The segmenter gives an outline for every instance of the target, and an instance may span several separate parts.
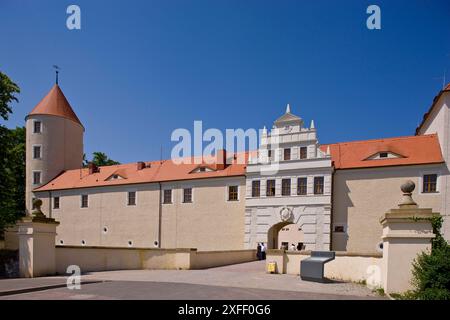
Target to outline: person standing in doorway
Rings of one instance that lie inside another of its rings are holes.
[[[266,248],[264,244],[265,243],[261,243],[261,250],[262,260],[265,260],[266,258]]]
[[[257,245],[257,254],[256,252],[257,258],[258,260],[262,260],[262,257],[261,246],[259,242]]]

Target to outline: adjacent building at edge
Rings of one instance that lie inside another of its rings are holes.
[[[92,166],[82,168],[84,127],[57,84],[26,117],[26,209],[31,214],[34,198],[42,199],[42,213],[60,221],[57,231],[56,245],[132,247],[195,248],[202,250],[228,250],[254,248],[258,242],[265,242],[269,248],[294,247],[301,249],[315,249],[373,253],[380,250],[381,227],[379,221],[380,216],[398,203],[400,184],[406,179],[412,179],[417,185],[414,197],[423,207],[430,207],[444,216],[443,234],[450,239],[449,204],[450,110],[450,84],[438,94],[414,136],[323,145],[319,144],[314,122],[307,128],[301,118],[292,114],[289,106],[281,117],[275,121],[271,130],[263,129],[258,150],[237,154],[220,151],[211,159],[192,159],[191,163],[177,164],[170,160],[142,162],[101,167]]]

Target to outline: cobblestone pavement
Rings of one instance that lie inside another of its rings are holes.
[[[130,270],[99,272],[88,273],[82,276],[83,282],[98,281],[102,283],[93,283],[82,285],[82,290],[69,290],[65,287],[12,295],[0,296],[0,299],[383,299],[364,286],[348,282],[318,283],[303,281],[297,276],[269,274],[265,273],[265,261],[252,262],[202,270]],[[36,286],[37,282],[50,283],[62,282],[60,277],[27,279]],[[0,280],[0,294],[3,288],[12,286],[14,281],[19,281],[21,286],[26,286],[26,279],[17,279],[13,280]]]

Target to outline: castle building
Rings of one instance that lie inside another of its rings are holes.
[[[26,117],[26,208],[29,215],[33,210],[33,198],[42,199],[42,213],[59,221],[56,240],[56,245],[124,247],[196,248],[200,250],[231,250],[253,248],[260,242],[266,243],[269,248],[292,247],[309,250],[332,250],[374,254],[381,250],[381,227],[379,219],[383,213],[398,203],[398,188],[405,179],[412,179],[418,187],[414,192],[414,198],[424,207],[429,207],[444,216],[443,235],[450,240],[449,206],[450,186],[448,163],[450,156],[450,84],[437,95],[414,136],[320,145],[313,121],[308,129],[301,118],[291,113],[290,106],[269,131],[264,128],[258,150],[243,153],[245,162],[239,163],[240,155],[220,150],[212,159],[192,158],[180,164],[170,160],[143,162],[97,167],[91,164],[88,168],[82,167],[84,127],[57,84]]]
[[[330,250],[331,199],[332,175],[333,170],[331,156],[319,148],[316,129],[312,120],[310,128],[305,128],[301,118],[291,113],[289,104],[285,114],[276,120],[271,131],[263,130],[257,155],[249,158],[247,167],[246,192],[246,229],[245,240],[247,248],[254,248],[258,242],[267,242],[269,248],[289,248],[293,243],[296,247],[308,250]]]

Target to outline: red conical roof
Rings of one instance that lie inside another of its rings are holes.
[[[51,115],[58,116],[69,119],[82,125],[79,119],[73,110],[63,93],[59,86],[56,83],[49,92],[35,107],[29,114],[30,115],[40,114],[43,115]]]

